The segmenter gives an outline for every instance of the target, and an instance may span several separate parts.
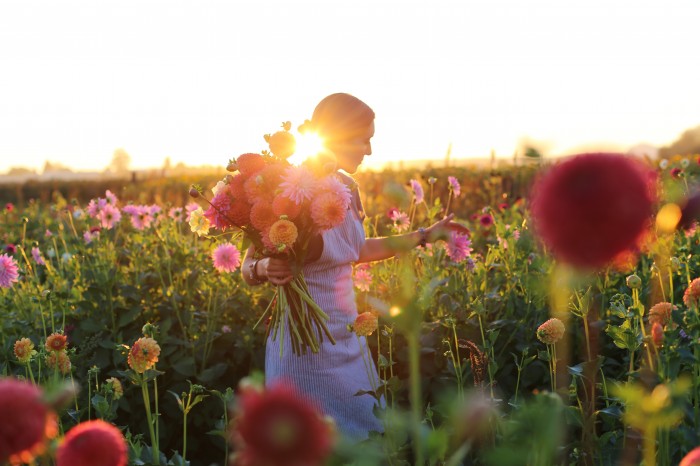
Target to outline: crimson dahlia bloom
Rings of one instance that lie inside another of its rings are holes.
[[[94,420],[81,423],[70,430],[57,450],[56,459],[57,466],[126,466],[128,458],[126,442],[120,430],[111,424],[101,420]]]
[[[37,387],[29,383],[10,378],[2,378],[0,382],[0,442],[0,465],[6,462],[17,463],[21,462],[30,463],[35,456],[40,454],[44,451],[46,439],[56,436],[57,431],[55,415],[42,400],[42,393]]]
[[[533,189],[531,210],[536,232],[557,258],[580,268],[598,268],[604,266],[618,254],[633,247],[650,220],[654,198],[652,191],[654,177],[640,162],[619,154],[594,153],[580,155],[554,166],[537,181]]]
[[[236,464],[240,466],[261,466],[265,465],[286,466],[309,466],[322,465],[332,448],[332,437],[330,428],[313,407],[309,401],[301,397],[291,385],[279,384],[264,391],[245,389],[240,394],[239,413],[233,429],[233,440],[239,448]]]

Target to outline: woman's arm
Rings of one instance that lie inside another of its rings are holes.
[[[464,226],[452,221],[454,214],[451,214],[427,228],[401,235],[396,235],[385,237],[367,239],[360,251],[358,263],[377,261],[390,258],[400,253],[408,251],[420,245],[425,243],[447,238],[450,231],[454,230],[463,233],[469,232]]]

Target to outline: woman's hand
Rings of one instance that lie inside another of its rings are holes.
[[[282,286],[291,282],[293,278],[293,274],[289,260],[287,258],[275,257],[266,257],[259,261],[258,265],[262,270],[262,274],[267,277],[268,281],[274,285]]]
[[[453,221],[454,213],[452,213],[425,229],[426,233],[426,238],[428,242],[433,242],[437,240],[445,240],[449,239],[450,233],[453,231],[463,235],[469,235],[470,233],[469,229],[463,225]]]

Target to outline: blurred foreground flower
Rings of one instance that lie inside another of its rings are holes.
[[[128,458],[126,442],[120,430],[113,425],[101,420],[94,420],[81,423],[71,429],[67,434],[57,450],[56,459],[56,466],[126,466]]]
[[[28,463],[32,462],[34,457],[44,452],[46,440],[55,436],[57,432],[56,417],[42,399],[42,393],[37,387],[29,383],[10,378],[0,379],[0,441],[0,463],[10,462],[14,464],[19,462]]]
[[[679,466],[700,466],[700,447],[696,447],[687,454],[680,462]]]
[[[650,220],[654,198],[652,191],[653,176],[640,162],[620,154],[593,153],[580,155],[556,165],[536,182],[532,195],[532,214],[536,231],[544,242],[559,259],[578,267],[595,268],[603,266],[624,250],[632,248]]]
[[[240,466],[295,466],[299,465],[310,466],[321,465],[331,452],[333,442],[332,429],[314,408],[309,401],[301,397],[291,385],[279,384],[263,391],[253,388],[245,388],[241,391],[237,415],[232,431],[232,439],[238,448],[235,465]]]
[[[378,318],[374,313],[370,312],[363,312],[357,316],[353,326],[355,333],[359,336],[370,336],[373,332],[377,330],[378,326]]]
[[[10,288],[14,283],[18,281],[18,266],[14,259],[6,254],[2,254],[4,255],[0,255],[0,288]]]

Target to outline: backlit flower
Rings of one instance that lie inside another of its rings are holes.
[[[259,200],[267,200],[269,203],[277,193],[281,178],[285,171],[288,165],[280,163],[269,163],[264,168],[253,175],[243,182],[236,179],[234,185],[242,182],[243,193],[250,203],[254,203]],[[238,188],[233,191],[235,197],[239,199]]]
[[[240,403],[232,434],[239,453],[236,464],[242,466],[299,466],[320,466],[331,453],[333,439],[328,425],[308,400],[302,397],[291,385],[278,384],[263,391],[250,388],[242,390],[239,399]]]
[[[46,341],[45,346],[48,351],[56,351],[56,352],[64,350],[66,347],[67,342],[67,338],[65,335],[58,333],[53,333],[48,336]]]
[[[113,193],[108,189],[105,192],[105,198],[107,203],[112,205],[116,205],[118,201],[118,200],[115,194]]]
[[[460,234],[457,232],[453,231],[445,245],[447,255],[455,262],[460,262],[466,259],[470,254],[472,250],[470,246],[471,242],[468,236]]]
[[[149,337],[142,337],[137,340],[129,351],[127,361],[129,366],[135,371],[139,373],[143,373],[153,367],[158,360],[158,356],[160,355],[161,348],[155,340]]]
[[[551,318],[538,327],[536,334],[539,340],[546,344],[554,344],[562,338],[565,332],[565,327],[562,321],[557,318]]]
[[[369,312],[364,312],[358,315],[354,323],[353,328],[355,332],[358,336],[363,336],[367,337],[377,330],[378,326],[378,320],[377,316],[373,313],[368,311]]]
[[[663,326],[657,322],[653,322],[651,329],[651,337],[655,347],[659,348],[663,345],[664,333]]]
[[[302,209],[302,205],[295,202],[288,198],[284,196],[278,195],[273,199],[272,204],[272,208],[273,212],[278,218],[282,215],[286,215],[290,220],[294,220],[298,216]]]
[[[281,178],[281,182],[279,186],[282,195],[289,198],[298,204],[302,204],[305,200],[309,200],[312,198],[316,188],[316,180],[310,170],[303,166],[291,166],[286,168]]]
[[[36,353],[33,342],[28,338],[21,338],[15,342],[14,347],[14,352],[15,356],[20,363],[24,364],[28,363],[31,359]]]
[[[98,215],[102,228],[111,229],[120,221],[121,217],[121,213],[118,208],[110,204],[106,204],[100,211]]]
[[[172,207],[168,212],[168,216],[172,219],[176,221],[182,221],[183,217],[183,211],[182,207]]]
[[[36,264],[41,266],[45,266],[46,264],[44,260],[38,247],[32,247],[31,252],[32,257]]]
[[[410,182],[411,188],[412,188],[416,204],[422,203],[424,200],[424,193],[421,183],[414,179],[411,179]]]
[[[121,431],[113,425],[99,419],[81,423],[70,429],[56,451],[56,466],[126,466],[128,459],[127,443]]]
[[[698,307],[699,302],[700,298],[700,278],[695,278],[697,279],[692,280],[689,285],[685,292],[683,297],[683,301],[687,307]]]
[[[287,247],[292,247],[298,236],[298,231],[296,226],[293,222],[284,219],[280,219],[271,226],[268,234],[271,242],[277,247],[284,245]]]
[[[311,217],[315,224],[321,229],[330,229],[342,223],[346,217],[347,211],[347,204],[343,199],[333,192],[327,192],[314,198],[311,203]]]
[[[371,273],[367,264],[360,264],[355,268],[354,275],[354,284],[357,289],[361,291],[368,292],[372,283],[373,277]]]
[[[123,395],[123,388],[122,384],[119,379],[112,377],[105,380],[105,385],[111,390],[114,401],[120,399]]]
[[[654,199],[650,189],[653,184],[653,175],[634,159],[618,154],[597,153],[580,155],[556,165],[535,183],[532,200],[532,213],[536,231],[545,243],[561,260],[580,267],[595,268],[605,265],[623,250],[633,248],[649,222]]]
[[[397,232],[400,233],[405,231],[409,228],[410,224],[410,220],[407,214],[396,209],[390,209],[389,213],[389,217],[392,221]]]
[[[44,452],[46,439],[54,437],[57,432],[56,417],[43,401],[40,389],[30,383],[10,378],[0,378],[0,418],[3,422],[0,426],[0,465],[8,461],[15,464],[32,462],[33,458]]]
[[[70,359],[66,351],[49,351],[46,356],[46,363],[48,368],[52,370],[57,371],[62,374],[66,375],[70,374],[72,366]]]
[[[650,324],[659,323],[663,328],[670,322],[672,310],[677,307],[668,302],[661,302],[656,304],[650,308],[648,316],[648,320]]]
[[[189,215],[189,224],[192,232],[196,233],[200,237],[205,235],[209,232],[210,226],[210,222],[208,218],[204,216],[204,212],[201,207],[198,206],[195,210],[191,211]]]
[[[461,192],[461,187],[458,181],[455,177],[451,176],[448,176],[449,189],[452,191],[455,197],[459,196]]]
[[[221,272],[234,272],[240,265],[241,254],[236,246],[230,243],[223,243],[216,247],[216,248],[212,253],[213,264],[215,268]]]
[[[294,154],[296,147],[296,141],[294,135],[286,131],[279,131],[269,136],[268,141],[270,152],[276,156],[285,159]]]
[[[223,231],[233,226],[241,226],[247,224],[249,219],[249,207],[247,213],[242,218],[234,213],[234,205],[243,203],[235,202],[231,194],[229,189],[223,189],[212,198],[210,207],[203,214],[209,221],[212,226]]]
[[[700,447],[696,447],[684,456],[678,466],[700,466]]]
[[[197,210],[201,210],[201,207],[195,202],[189,202],[185,207],[185,213],[186,213],[185,217],[185,221],[189,222],[190,220],[190,216],[192,212]]]
[[[276,215],[270,202],[261,199],[254,203],[250,211],[250,222],[257,230],[261,231],[266,230],[279,219],[279,215]]]
[[[318,193],[320,195],[326,192],[331,192],[341,199],[347,209],[352,200],[352,194],[350,188],[335,174],[330,175],[326,176],[319,181],[317,185]]]
[[[263,155],[252,153],[246,153],[241,155],[236,159],[235,164],[236,168],[240,171],[240,173],[247,177],[261,170],[265,167],[265,161],[262,156]]]
[[[18,266],[14,259],[6,254],[2,254],[4,255],[0,255],[0,288],[10,288],[14,283],[18,281]]]

